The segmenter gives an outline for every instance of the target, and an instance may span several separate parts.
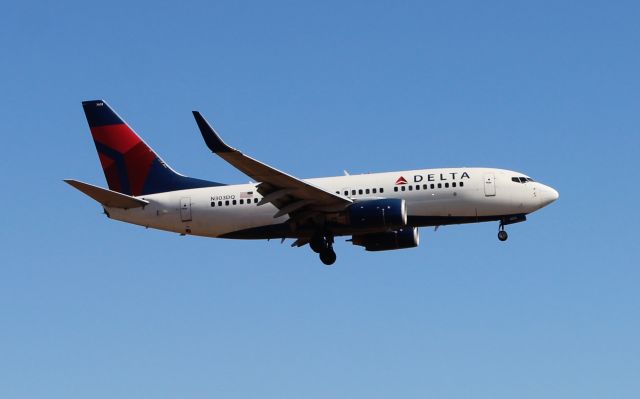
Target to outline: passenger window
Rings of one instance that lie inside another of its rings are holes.
[[[455,188],[456,186],[456,182],[452,182],[452,187]]]
[[[428,189],[428,185],[427,184],[423,184],[423,188],[424,190]]]
[[[244,199],[240,199],[239,202],[242,206],[244,203]]]
[[[348,190],[345,190],[344,192],[344,196],[348,196]]]
[[[235,201],[234,199],[232,202],[232,205],[236,205],[237,203],[236,199]]]
[[[409,191],[412,191],[413,190],[413,186],[409,185],[408,187]]]
[[[398,191],[398,187],[396,185],[394,188],[394,192],[397,192]]]
[[[379,192],[382,193],[384,192],[384,189],[382,188],[380,188]]]
[[[362,195],[363,194],[363,190],[361,189],[358,190],[359,195]]]
[[[435,187],[436,186],[432,183],[431,185],[430,183],[430,189],[434,189]]]
[[[405,186],[401,186],[401,191],[405,191]]]
[[[416,185],[415,188],[416,190],[420,190],[420,185]]]
[[[256,203],[258,203],[258,198],[254,198],[254,203],[258,204]]]
[[[377,189],[375,188],[373,188],[372,191],[373,194],[376,194],[377,193]]]
[[[229,201],[227,199],[225,202],[225,206],[228,206],[229,205]]]
[[[215,202],[211,202],[211,207],[215,207]]]
[[[447,183],[449,182],[445,183],[445,188],[449,188],[449,183]]]
[[[442,188],[442,184],[441,183],[437,183],[439,184],[437,185],[439,189]]]
[[[352,196],[355,196],[356,194],[356,190],[352,190]]]
[[[365,192],[366,194],[370,194],[370,189],[366,189]]]
[[[463,187],[464,185],[464,183],[462,182],[460,182],[459,187]]]
[[[222,206],[222,201],[218,201],[218,206]]]

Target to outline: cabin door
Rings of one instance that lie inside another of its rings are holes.
[[[495,183],[495,179],[494,174],[485,174],[484,177],[484,188],[485,196],[495,196],[496,194]]]
[[[180,213],[182,222],[187,222],[192,220],[191,211],[191,202],[190,197],[182,197],[180,201]]]

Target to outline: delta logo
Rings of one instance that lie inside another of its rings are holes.
[[[402,185],[407,184],[407,180],[402,176],[401,176],[396,180],[395,185]]]

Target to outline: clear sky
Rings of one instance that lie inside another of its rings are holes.
[[[640,391],[640,275],[638,257],[638,161],[640,114],[640,7],[633,1],[416,2],[338,1],[148,2],[4,2],[0,14],[0,109],[3,152],[0,163],[4,210],[0,241],[0,397],[5,398],[502,398],[637,398]],[[325,268],[308,248],[293,249],[276,241],[230,241],[179,236],[107,220],[96,203],[61,182],[68,177],[106,186],[80,103],[97,97],[107,100],[167,162],[183,174],[229,183],[248,182],[248,178],[206,150],[190,112],[199,109],[232,145],[295,176],[308,177],[446,166],[487,166],[518,170],[558,189],[560,200],[510,229],[507,243],[497,241],[497,223],[422,229],[420,248],[373,254],[338,239],[336,266]]]

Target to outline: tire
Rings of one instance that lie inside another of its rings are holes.
[[[506,241],[508,239],[508,235],[506,231],[502,230],[498,232],[498,239],[501,241]]]
[[[326,247],[324,240],[313,240],[309,242],[309,244],[310,248],[316,253],[321,253]]]
[[[320,259],[325,265],[329,266],[335,263],[337,256],[335,252],[332,248],[328,248],[320,253]]]

